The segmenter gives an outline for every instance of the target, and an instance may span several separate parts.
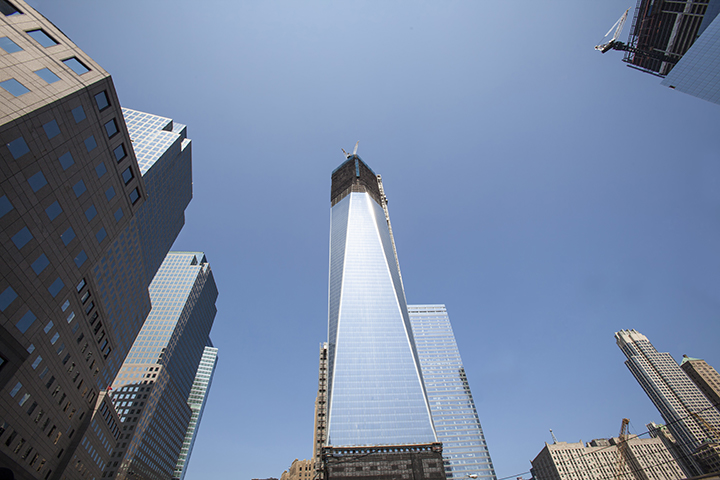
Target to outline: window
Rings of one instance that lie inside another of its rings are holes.
[[[47,68],[44,68],[33,72],[38,76],[49,84],[55,83],[61,79],[58,76]]]
[[[46,213],[51,221],[55,219],[62,211],[62,209],[57,201],[55,201],[55,202],[45,209]]]
[[[116,220],[118,223],[123,216],[123,213],[122,208],[118,208],[118,209],[114,214],[114,216]]]
[[[12,240],[18,249],[20,249],[28,243],[33,237],[28,228],[24,226],[19,232],[12,237]]]
[[[119,162],[126,157],[126,152],[123,144],[121,144],[113,150],[117,161]]]
[[[44,176],[41,171],[35,174],[28,179],[28,182],[32,188],[33,192],[37,192],[39,190],[48,183],[47,182]]]
[[[53,46],[59,43],[49,36],[45,31],[41,29],[34,30],[28,31],[27,30],[27,34],[35,40],[42,46],[46,48]]]
[[[18,159],[30,151],[23,137],[20,137],[8,143],[7,146],[13,156],[14,159]]]
[[[122,172],[122,178],[126,186],[134,177],[131,167],[128,167],[127,169]]]
[[[85,287],[86,283],[85,279],[83,278],[78,284],[76,287],[76,289],[78,293]]]
[[[56,297],[64,285],[64,284],[60,278],[59,276],[48,289],[48,290],[53,297]]]
[[[74,164],[74,160],[70,152],[67,152],[58,158],[59,161],[63,169],[63,170],[67,170],[68,168]]]
[[[103,228],[101,228],[96,234],[96,238],[99,244],[100,243],[107,237],[107,235],[106,230]]]
[[[0,13],[2,13],[6,16],[9,16],[22,13],[17,9],[11,3],[6,0],[0,0]]]
[[[88,258],[86,253],[82,249],[77,256],[74,259],[75,262],[77,267],[80,268]]]
[[[96,208],[92,205],[85,211],[85,215],[88,221],[91,221],[97,214]]]
[[[17,97],[29,92],[30,90],[13,78],[0,82],[0,86],[14,96]]]
[[[22,332],[20,333],[25,333],[32,324],[33,324],[37,317],[29,310],[16,324],[16,327]]]
[[[0,49],[3,49],[7,53],[15,53],[24,49],[20,48],[17,44],[7,37],[0,37]]]
[[[73,230],[70,226],[61,236],[62,241],[63,240],[65,246],[67,246],[75,237],[75,235]]]
[[[41,254],[31,265],[32,268],[38,276],[50,263],[48,259],[45,254]]]
[[[76,124],[80,122],[86,118],[83,107],[79,106],[71,110],[71,112],[76,123]]]
[[[88,152],[89,152],[96,148],[97,146],[96,140],[95,140],[93,135],[91,135],[91,136],[84,140],[85,145]]]
[[[79,197],[87,190],[82,180],[80,180],[72,187],[77,199]]]
[[[101,164],[97,165],[95,169],[97,174],[98,178],[101,178],[107,171],[106,167],[105,167],[104,163],[99,163]]]
[[[112,119],[104,125],[107,133],[108,137],[112,137],[114,135],[118,132],[117,123],[116,125],[115,119]]]
[[[11,287],[7,287],[0,295],[0,311],[4,311],[12,302],[18,296],[15,292]]]
[[[91,70],[75,57],[72,57],[67,59],[63,60],[63,63],[71,69],[75,73],[79,75],[85,74]]]
[[[2,217],[13,209],[13,207],[7,196],[3,195],[0,199],[0,218],[3,218]]]
[[[129,197],[131,201],[132,204],[135,204],[139,198],[139,193],[138,188],[135,188],[129,195]]]
[[[60,130],[56,120],[55,121],[54,119],[49,122],[43,125],[43,128],[49,140],[60,134]]]
[[[112,186],[108,188],[105,193],[107,200],[110,201],[116,194],[114,188]]]
[[[108,107],[109,107],[109,101],[107,95],[105,91],[102,91],[94,96],[97,105],[99,110],[101,111]]]

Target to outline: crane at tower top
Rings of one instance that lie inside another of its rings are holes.
[[[608,31],[602,40],[605,40],[611,32],[615,29],[613,36],[608,42],[595,46],[595,50],[599,50],[603,53],[605,53],[611,49],[616,49],[623,43],[617,41],[623,29],[625,23],[627,19],[630,8],[628,8],[624,13],[615,23]]]

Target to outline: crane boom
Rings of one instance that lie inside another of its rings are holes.
[[[627,9],[624,13],[615,23],[610,29],[604,38],[608,36],[613,29],[617,26],[614,35],[610,41],[600,45],[595,46],[595,49],[605,53],[614,47],[613,45],[619,37],[622,31],[628,15],[630,9]]]

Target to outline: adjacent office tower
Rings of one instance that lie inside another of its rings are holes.
[[[68,39],[59,29],[21,0],[0,0],[0,157],[0,256],[0,406],[0,464],[11,467],[19,478],[58,479],[70,468],[82,475],[100,477],[118,437],[117,418],[101,393],[111,383],[150,309],[149,282],[177,233],[177,224],[153,226],[141,219],[159,216],[171,206],[148,198],[150,188],[145,183],[110,75]],[[191,190],[191,178],[172,177],[183,184],[153,183],[155,199]],[[172,205],[173,211],[183,211],[191,196],[185,195],[185,201]],[[154,236],[165,239],[160,249]],[[189,149],[183,161],[190,163]]]
[[[113,399],[121,419],[124,438],[114,455],[118,459],[104,469],[106,476],[112,478],[158,480],[171,478],[175,470],[193,412],[188,402],[197,371],[209,340],[209,335],[216,313],[215,301],[218,293],[210,266],[202,252],[169,252],[149,287],[153,307],[113,384]]]
[[[720,409],[720,376],[714,368],[701,359],[688,357],[687,355],[684,355],[680,367],[698,387],[713,405],[716,409]]]
[[[356,468],[357,476],[390,474],[391,467],[404,468],[408,465],[424,465],[416,474],[423,478],[445,478],[439,444],[436,438],[414,341],[383,193],[379,177],[356,155],[348,155],[346,161],[332,173],[329,288],[328,369],[328,417],[326,451],[346,448],[344,455],[351,451],[364,454],[378,452],[377,446],[406,446],[405,450],[398,448],[388,450],[383,461],[370,455],[362,458]],[[334,457],[328,457],[328,477],[345,470],[346,466]],[[399,460],[402,455],[402,464],[392,464],[391,457]]]
[[[457,346],[445,305],[409,305],[408,310],[435,428],[438,439],[443,445],[443,454],[447,478],[462,479],[470,475],[476,475],[482,479],[496,479],[495,474],[478,415]]]
[[[192,414],[185,436],[180,454],[173,477],[173,479],[181,480],[185,478],[187,464],[191,455],[198,429],[206,403],[217,363],[217,357],[218,349],[212,346],[212,341],[205,348],[198,368],[188,401]]]
[[[686,462],[697,469],[694,454],[706,448],[706,443],[717,443],[720,439],[717,432],[720,431],[720,415],[699,389],[681,369],[669,353],[658,352],[645,336],[634,330],[625,330],[615,333],[617,344],[627,357],[626,365],[641,385],[663,417],[668,428],[684,453]]]

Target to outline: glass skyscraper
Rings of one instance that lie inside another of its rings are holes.
[[[192,414],[186,433],[173,478],[181,480],[185,478],[187,465],[192,452],[199,424],[202,418],[203,412],[207,401],[209,390],[211,386],[217,362],[218,349],[212,346],[211,341],[205,348],[198,368],[188,401]]]
[[[462,479],[473,474],[484,480],[494,480],[496,476],[459,352],[445,305],[409,305],[408,309],[432,415],[438,439],[443,445],[443,456],[447,478]]]
[[[342,446],[429,444],[437,441],[424,387],[391,232],[385,199],[379,178],[357,155],[348,155],[347,160],[332,173],[329,288],[328,367],[328,434],[326,444],[333,447]]]

